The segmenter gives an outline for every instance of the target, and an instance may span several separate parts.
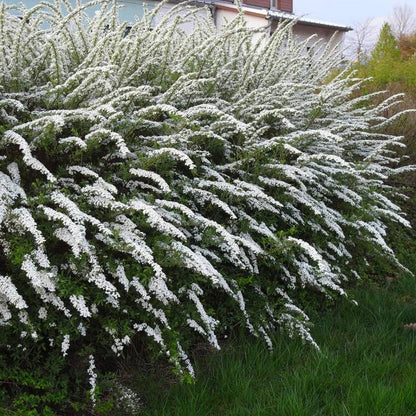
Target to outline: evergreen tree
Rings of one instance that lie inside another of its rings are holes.
[[[391,27],[388,23],[385,23],[380,31],[379,38],[371,54],[369,61],[361,69],[362,71],[360,75],[373,78],[375,85],[379,88],[384,88],[388,83],[399,81],[401,74],[400,69],[401,57],[401,53]]]
[[[382,61],[389,60],[396,61],[400,59],[400,52],[397,41],[394,35],[391,26],[385,22],[380,32],[379,38],[373,51],[371,57],[371,59],[377,62]]]

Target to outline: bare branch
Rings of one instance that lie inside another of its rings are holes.
[[[394,10],[391,23],[393,32],[398,40],[403,36],[409,35],[411,32],[415,31],[416,27],[416,19],[414,11],[409,5],[405,4],[400,6],[395,7]]]
[[[354,30],[349,35],[347,39],[347,46],[353,59],[360,61],[364,59],[368,54],[375,41],[376,33],[374,25],[374,18],[369,18],[353,25]]]

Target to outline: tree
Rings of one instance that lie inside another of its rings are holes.
[[[388,23],[384,23],[380,32],[378,40],[371,55],[371,59],[378,62],[381,61],[390,60],[395,61],[400,59],[400,52],[396,38],[393,33],[391,26]]]
[[[367,63],[362,69],[363,71],[362,76],[371,76],[374,80],[378,88],[385,88],[380,86],[397,80],[401,76],[400,72],[397,68],[401,60],[401,53],[399,49],[397,41],[392,31],[390,24],[384,23],[381,29],[378,40]]]
[[[393,32],[397,40],[399,48],[404,59],[408,59],[416,53],[416,19],[414,11],[411,7],[406,4],[395,8],[394,11],[391,24]]]
[[[399,6],[394,8],[393,16],[392,21],[392,29],[394,34],[399,41],[402,36],[406,36],[413,32],[416,26],[416,20],[414,10],[406,4],[405,5]]]
[[[348,40],[350,52],[354,59],[358,62],[362,62],[368,55],[371,47],[374,43],[374,34],[373,19],[369,18],[362,22],[356,23],[353,29],[354,29],[348,37]]]
[[[398,41],[398,45],[403,59],[407,60],[414,56],[416,53],[416,32],[413,33],[408,35],[404,35],[399,38]]]

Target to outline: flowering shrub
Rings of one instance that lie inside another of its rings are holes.
[[[73,10],[65,0],[54,4],[42,3],[16,18],[3,2],[0,11],[0,323],[3,332],[1,350],[36,348],[58,349],[67,359],[83,351],[91,398],[95,402],[97,370],[96,352],[119,355],[140,333],[149,339],[148,345],[167,356],[180,374],[194,375],[186,352],[189,345],[201,337],[219,349],[218,336],[239,323],[273,348],[268,334],[278,326],[313,343],[303,305],[304,299],[344,295],[343,281],[357,277],[358,268],[378,253],[398,263],[384,239],[388,222],[408,224],[390,198],[386,179],[404,169],[396,167],[395,146],[401,146],[400,138],[382,133],[389,120],[382,113],[398,101],[397,95],[375,107],[367,108],[368,97],[349,98],[361,82],[345,72],[325,83],[330,73],[341,62],[339,49],[315,42],[312,53],[304,53],[311,40],[298,44],[291,35],[290,26],[282,26],[269,38],[256,38],[240,16],[218,34],[210,21],[198,20],[191,35],[180,29],[184,20],[196,18],[191,9],[176,8],[153,28],[154,11],[135,24],[126,36],[126,26],[118,22],[116,9],[104,6],[89,20],[82,7]]]

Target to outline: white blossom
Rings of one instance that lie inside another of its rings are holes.
[[[185,165],[187,167],[191,170],[195,168],[195,165],[191,158],[185,153],[184,152],[174,148],[159,148],[161,149],[154,150],[150,152],[150,155],[153,156],[165,155],[175,160],[182,161]]]
[[[129,172],[136,177],[139,177],[151,180],[152,181],[157,184],[159,190],[164,193],[168,193],[170,192],[170,188],[166,181],[159,175],[151,171],[140,169],[131,168]]]
[[[70,336],[67,334],[65,334],[63,340],[61,344],[61,350],[63,357],[67,356],[68,355],[68,351],[70,346]]]
[[[97,378],[97,374],[95,371],[96,369],[94,356],[93,355],[89,355],[89,366],[87,370],[87,373],[89,377],[90,390],[89,392],[91,401],[93,405],[94,407],[96,403],[96,398]]]
[[[22,136],[15,132],[9,130],[4,133],[1,138],[5,144],[14,144],[18,146],[23,155],[23,160],[25,164],[35,170],[39,171],[45,175],[48,180],[52,182],[56,180],[54,176],[39,160],[32,156],[32,153],[28,144],[26,140]]]
[[[69,298],[73,306],[78,312],[80,316],[86,318],[91,317],[91,313],[89,309],[86,304],[86,302],[83,295],[71,295]]]
[[[38,315],[39,319],[44,320],[47,318],[47,309],[44,307],[40,307],[38,311]]]
[[[11,318],[11,314],[7,306],[9,304],[16,308],[20,310],[28,308],[28,306],[22,296],[18,293],[17,289],[9,276],[4,276],[0,275],[0,311],[3,315],[2,319],[6,321]]]

